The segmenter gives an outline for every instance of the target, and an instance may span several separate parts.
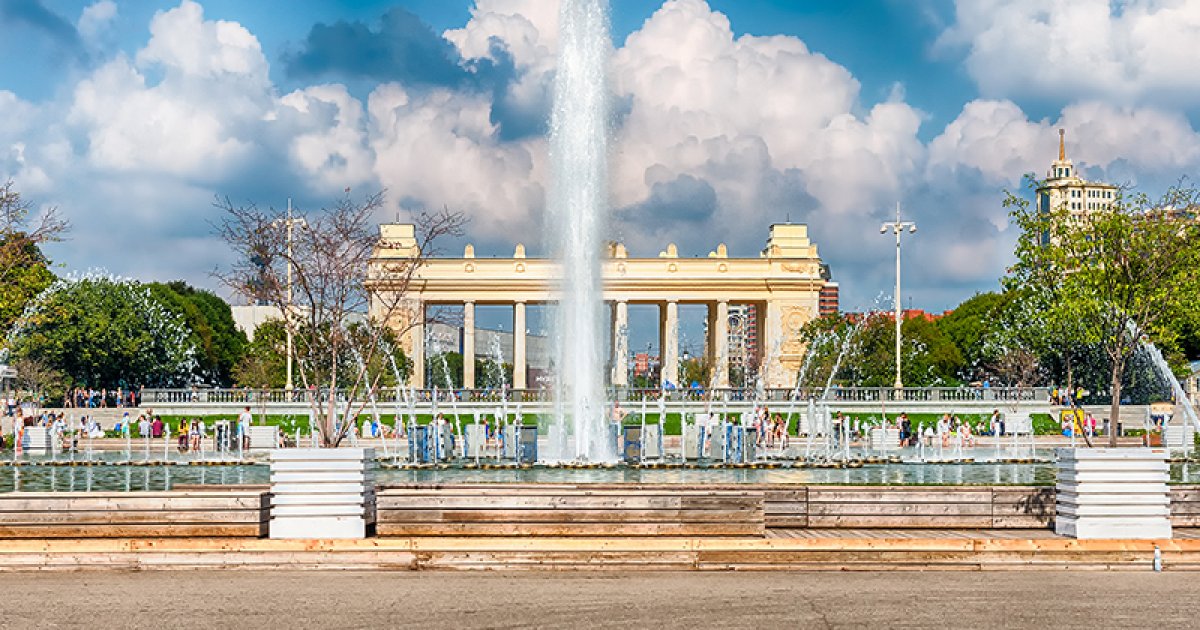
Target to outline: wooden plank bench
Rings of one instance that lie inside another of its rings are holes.
[[[1177,485],[1170,487],[1171,522],[1173,527],[1200,527],[1200,485]]]
[[[584,490],[567,487],[496,487],[424,489],[387,488],[377,493],[376,532],[381,536],[761,536],[764,532],[763,493],[750,491],[720,491]]]
[[[807,484],[750,484],[727,483],[723,484],[633,483],[568,483],[558,482],[540,484],[526,483],[463,483],[441,484],[432,483],[392,484],[381,486],[379,490],[398,489],[464,489],[513,488],[546,490],[555,489],[568,489],[594,491],[601,490],[627,490],[673,492],[707,492],[718,491],[741,492],[762,492],[764,499],[764,524],[767,529],[780,528],[807,528]]]
[[[1046,486],[993,486],[992,491],[992,529],[1033,529],[1054,527],[1056,489]]]
[[[930,487],[914,486],[808,486],[808,528],[992,528],[992,488],[984,486],[977,487],[957,486]]]
[[[15,493],[0,494],[0,538],[138,538],[177,537],[260,537],[265,535],[269,514],[269,494],[261,491],[161,492]]]

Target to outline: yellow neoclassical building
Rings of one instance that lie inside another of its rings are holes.
[[[810,241],[804,224],[772,224],[766,246],[756,258],[730,258],[723,243],[703,258],[680,258],[673,243],[653,258],[631,258],[622,244],[612,244],[603,263],[604,299],[611,311],[611,384],[627,386],[629,357],[628,314],[629,304],[658,305],[662,376],[670,381],[679,371],[679,306],[685,304],[707,305],[707,351],[716,371],[716,387],[728,386],[730,305],[753,305],[758,335],[756,362],[764,367],[767,387],[792,387],[802,359],[803,345],[798,334],[802,326],[819,314],[821,289],[830,283],[824,278],[817,246]],[[528,388],[526,357],[526,310],[529,305],[555,303],[560,270],[556,260],[526,257],[524,245],[517,244],[510,258],[475,258],[473,246],[467,245],[462,258],[432,258],[413,271],[399,309],[388,309],[385,305],[397,303],[396,290],[402,290],[418,244],[412,224],[385,224],[381,226],[381,240],[370,263],[368,282],[374,316],[393,310],[391,325],[400,333],[403,350],[414,362],[412,385],[424,388],[426,311],[431,306],[461,306],[463,310],[463,385],[471,389],[475,383],[475,307],[482,305],[511,306],[513,326],[513,388]]]

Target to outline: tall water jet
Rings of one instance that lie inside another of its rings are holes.
[[[551,457],[567,460],[615,461],[615,446],[609,437],[603,376],[604,359],[601,258],[608,203],[608,171],[609,101],[606,70],[610,47],[607,0],[562,0],[560,8],[560,44],[550,131],[550,151],[553,179],[549,208],[556,252],[562,264],[561,300],[556,311],[556,415]]]

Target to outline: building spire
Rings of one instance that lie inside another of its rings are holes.
[[[1059,131],[1060,138],[1059,149],[1059,161],[1066,161],[1065,146],[1065,130],[1060,128]]]

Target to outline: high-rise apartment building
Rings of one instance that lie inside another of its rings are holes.
[[[1037,190],[1037,207],[1040,213],[1048,213],[1065,209],[1073,216],[1083,216],[1091,212],[1108,208],[1116,198],[1119,191],[1118,187],[1110,184],[1087,181],[1078,176],[1071,160],[1066,157],[1065,144],[1065,130],[1059,129],[1060,138],[1058,159],[1053,162],[1042,185]]]

